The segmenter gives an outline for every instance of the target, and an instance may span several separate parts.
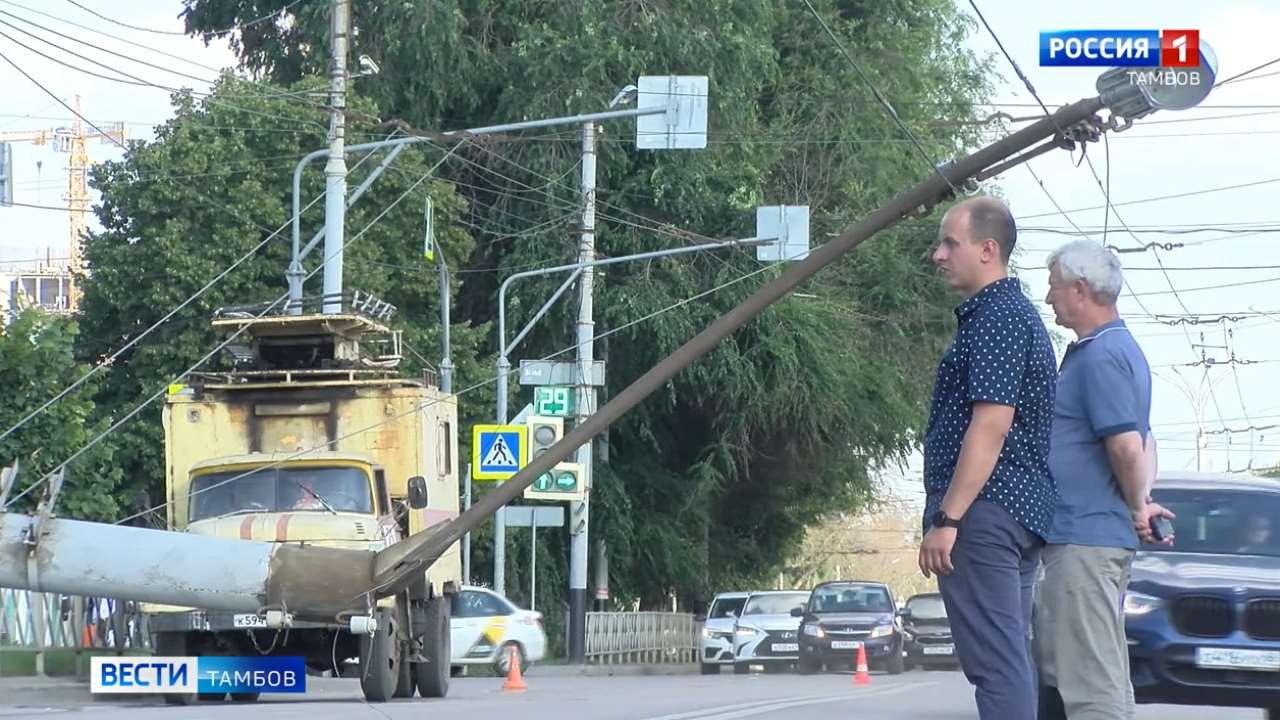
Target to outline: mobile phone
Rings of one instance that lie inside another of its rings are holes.
[[[1162,516],[1154,518],[1151,522],[1151,529],[1154,542],[1161,542],[1168,538],[1173,537],[1174,531],[1171,521],[1165,517]]]

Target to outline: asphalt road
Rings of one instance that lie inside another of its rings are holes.
[[[205,704],[184,708],[163,706],[158,700],[109,702],[92,699],[84,689],[15,690],[14,679],[7,679],[0,697],[0,718],[87,717],[120,720],[173,718],[227,720],[249,717],[277,720],[320,720],[349,717],[391,720],[443,717],[471,720],[564,720],[577,717],[595,720],[834,720],[856,716],[861,720],[956,720],[976,718],[971,690],[959,672],[910,672],[900,676],[873,675],[870,686],[855,686],[847,673],[814,676],[768,675],[703,677],[698,675],[611,677],[540,676],[536,670],[525,677],[529,690],[519,693],[503,692],[500,678],[454,678],[449,697],[442,700],[402,700],[373,705],[362,701],[357,681],[309,678],[306,696],[262,696],[267,699],[252,706],[229,703]],[[1204,720],[1206,708],[1159,706],[1139,706],[1139,720]],[[1259,720],[1263,711],[1247,709],[1213,709],[1213,720]]]

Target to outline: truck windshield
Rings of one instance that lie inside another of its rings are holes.
[[[250,471],[223,471],[199,475],[192,479],[188,521],[195,521],[232,514],[259,512],[348,512],[372,514],[372,497],[368,475],[357,467],[306,467],[302,468],[273,468]]]

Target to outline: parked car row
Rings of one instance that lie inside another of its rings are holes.
[[[808,591],[769,591],[725,592],[716,596],[709,607],[702,632],[700,659],[702,674],[718,674],[724,666],[732,667],[737,675],[759,668],[767,672],[793,668],[803,674],[856,665],[859,648],[864,648],[869,668],[899,674],[910,666],[955,665],[956,659],[945,610],[939,594],[914,595],[901,607],[885,583],[861,581],[827,581]]]

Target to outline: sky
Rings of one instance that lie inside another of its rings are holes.
[[[1271,466],[1280,461],[1280,424],[1280,384],[1270,380],[1280,360],[1280,345],[1273,340],[1280,320],[1280,251],[1274,241],[1280,231],[1280,212],[1271,200],[1280,186],[1280,171],[1270,167],[1280,147],[1280,73],[1280,63],[1248,79],[1217,88],[1199,108],[1155,114],[1087,149],[1101,184],[1079,154],[1058,151],[1006,172],[985,189],[1006,197],[1020,225],[1018,272],[1039,301],[1047,288],[1046,255],[1079,227],[1090,237],[1116,247],[1128,249],[1155,243],[1176,245],[1121,254],[1128,289],[1120,301],[1121,310],[1149,359],[1155,375],[1152,420],[1161,446],[1161,470],[1195,470],[1197,427],[1206,432],[1199,469],[1217,472]],[[1278,54],[1271,39],[1280,23],[1280,3],[1224,0],[1215,4],[1175,0],[1111,2],[1103,12],[1077,4],[1028,3],[1023,0],[979,0],[978,7],[1050,109],[1095,94],[1094,81],[1103,68],[1039,67],[1038,34],[1043,30],[1094,28],[1194,28],[1216,50],[1221,79],[1271,60]],[[69,3],[0,0],[0,20],[45,36],[84,55],[161,85],[207,89],[207,84],[94,51],[19,22],[17,16],[160,66],[208,79],[235,60],[224,43],[210,47],[180,34],[179,0],[139,0],[130,4],[88,0],[83,4],[122,23],[152,30],[146,32],[103,20]],[[108,83],[56,64],[18,46],[14,41],[89,66],[1,24],[0,51],[69,104],[78,93],[83,111],[94,122],[126,122],[130,138],[150,139],[152,127],[170,117],[168,90]],[[59,211],[0,207],[0,271],[10,263],[66,254],[67,218]],[[0,133],[54,128],[69,123],[70,113],[7,63],[0,61]],[[13,145],[17,203],[60,205],[66,182],[66,155],[25,143]],[[978,25],[966,45],[979,54],[996,53],[998,108],[1014,117],[1034,119],[1041,112],[985,29]],[[94,142],[89,149],[95,161],[120,158],[120,148]],[[901,487],[908,496],[919,491],[918,475],[909,470]],[[1109,174],[1114,212],[1106,213],[1104,185]],[[973,16],[969,0],[958,1],[961,12]],[[1048,323],[1053,317],[1041,302]]]

